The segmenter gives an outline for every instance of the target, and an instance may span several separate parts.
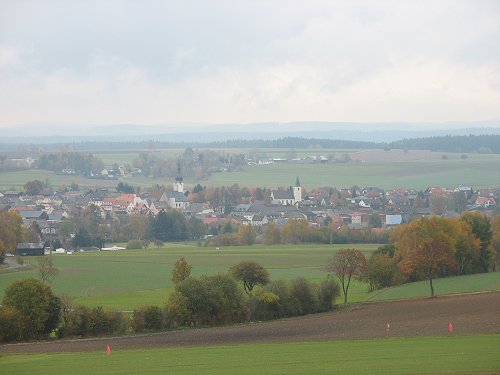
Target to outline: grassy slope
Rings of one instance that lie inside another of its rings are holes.
[[[500,369],[500,358],[497,353],[500,342],[500,335],[472,335],[467,336],[403,338],[278,344],[267,344],[138,350],[132,351],[112,351],[111,355],[106,355],[104,346],[102,352],[22,355],[11,355],[0,357],[0,366],[5,373],[18,374],[92,374],[109,373],[132,374],[295,374],[433,374],[447,373],[464,374],[497,373]]]
[[[493,273],[458,276],[436,279],[433,282],[436,295],[446,295],[450,294],[500,290],[500,271],[492,272]],[[426,297],[430,295],[430,287],[428,281],[420,281],[389,288],[374,292],[368,299],[371,300],[387,300],[402,299],[422,297]]]

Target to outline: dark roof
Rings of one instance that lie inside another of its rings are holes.
[[[166,193],[167,197],[170,199],[174,198],[176,202],[187,202],[189,201],[187,197],[182,193],[180,192],[170,191]]]
[[[273,194],[274,199],[295,199],[293,192],[289,190],[275,190],[274,189]]]
[[[42,242],[38,242],[40,243],[19,243],[17,244],[17,248],[18,250],[31,249],[37,249],[44,248],[44,243]]]

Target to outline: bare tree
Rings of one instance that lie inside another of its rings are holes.
[[[361,279],[365,273],[367,266],[366,258],[360,250],[354,249],[341,249],[334,255],[328,259],[326,271],[334,274],[338,277],[341,284],[344,296],[344,303],[347,304],[348,291],[352,277],[353,278]]]
[[[37,267],[43,284],[50,282],[52,278],[54,278],[58,273],[58,269],[54,266],[53,265],[49,258],[48,258],[44,256],[38,258],[38,263]]]

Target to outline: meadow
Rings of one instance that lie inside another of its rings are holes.
[[[51,283],[56,294],[65,294],[73,298],[75,303],[129,311],[146,304],[164,305],[174,284],[170,281],[172,266],[180,257],[184,257],[193,267],[192,276],[211,275],[227,272],[231,266],[241,261],[253,260],[261,264],[269,271],[272,280],[289,280],[301,276],[313,281],[320,281],[328,276],[323,270],[329,256],[346,245],[302,245],[298,246],[288,245],[268,247],[262,246],[221,247],[219,251],[212,247],[200,247],[184,244],[170,244],[169,247],[140,250],[107,251],[88,253],[76,253],[72,255],[61,254],[53,255],[53,262],[60,272]],[[0,271],[0,299],[5,288],[13,281],[29,277],[38,277],[36,258],[24,257],[26,269],[15,272]],[[348,300],[353,302],[365,299],[367,287],[365,283],[355,282],[351,287]],[[356,248],[363,250],[367,255],[376,249],[377,245],[356,245]]]
[[[137,374],[276,374],[437,374],[491,374],[500,372],[500,358],[497,353],[500,343],[500,335],[467,335],[462,336],[393,338],[383,339],[267,344],[220,346],[186,347],[163,349],[111,351],[111,355],[106,355],[105,347],[99,352],[60,353],[44,354],[23,354],[0,356],[0,366],[5,373],[18,374],[98,374],[102,373]]]
[[[461,185],[473,186],[475,188],[500,186],[500,174],[491,172],[500,169],[500,154],[469,154],[465,160],[460,153],[446,153],[447,159],[442,159],[443,153],[413,150],[406,152],[402,150],[356,150],[300,149],[295,150],[281,149],[263,149],[259,150],[239,149],[217,149],[216,151],[229,154],[264,154],[270,157],[284,158],[323,155],[338,158],[343,154],[347,154],[356,162],[346,163],[312,164],[290,163],[277,163],[270,165],[245,165],[239,171],[214,173],[209,177],[201,180],[186,177],[185,182],[187,190],[199,183],[206,186],[229,186],[236,183],[243,187],[266,187],[270,188],[287,187],[294,183],[297,175],[305,189],[311,189],[323,186],[342,188],[349,188],[354,185],[363,186],[375,186],[387,189],[398,187],[412,189],[425,189],[430,186],[438,186],[453,187]],[[69,185],[74,181],[81,186],[90,187],[100,186],[115,187],[119,181],[88,179],[81,176],[72,176],[58,175],[50,171],[38,170],[21,171],[0,173],[0,190],[19,189],[28,181],[35,179],[47,181],[55,187]],[[132,151],[99,151],[92,154],[102,159],[108,168],[114,164],[130,164],[144,150]],[[170,184],[171,178],[150,178],[139,176],[127,176],[119,180],[143,188],[147,188],[157,184]],[[182,149],[162,149],[154,151],[158,156],[169,159],[174,158],[182,153]]]
[[[476,292],[483,291],[493,291],[500,290],[500,271],[488,273],[458,276],[452,276],[433,280],[436,295],[444,295]],[[401,285],[396,287],[392,287],[380,290],[370,294],[365,300],[378,301],[404,299],[426,297],[430,295],[430,289],[429,282],[426,280]]]

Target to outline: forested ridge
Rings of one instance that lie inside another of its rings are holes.
[[[500,153],[500,135],[491,134],[483,135],[451,135],[404,139],[392,142],[372,142],[321,138],[283,137],[271,140],[265,139],[236,139],[223,141],[205,142],[175,142],[151,140],[138,142],[86,141],[72,143],[70,148],[76,151],[118,150],[154,149],[169,148],[201,148],[283,148],[288,149],[292,148],[303,149],[309,148],[314,149],[388,149],[427,150],[439,152],[448,152],[469,153],[473,152],[488,153]],[[7,150],[13,147],[17,150],[43,150],[47,151],[60,149],[61,143],[38,145],[31,144],[19,145],[10,145],[4,144],[1,148]]]

